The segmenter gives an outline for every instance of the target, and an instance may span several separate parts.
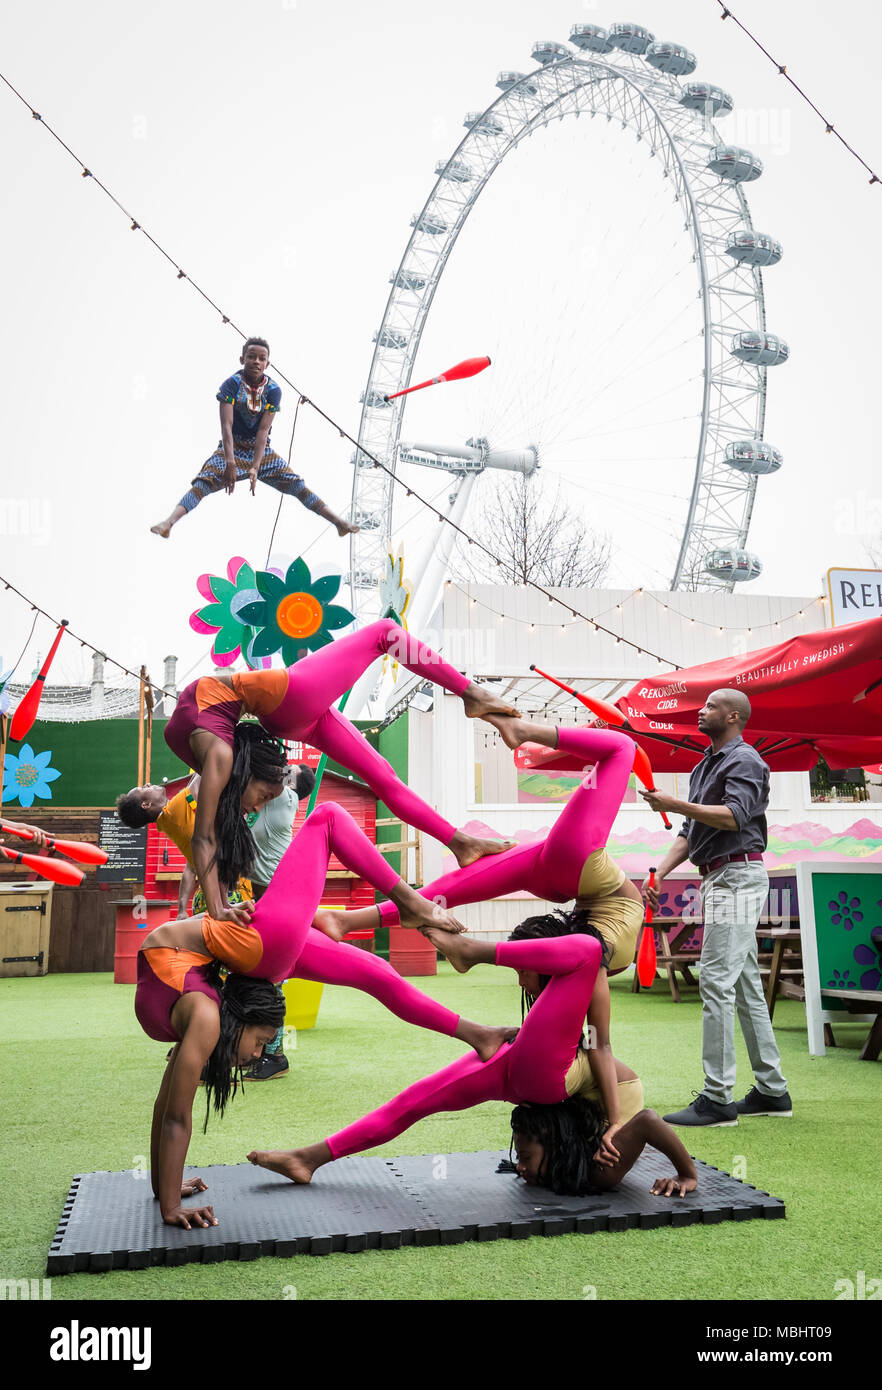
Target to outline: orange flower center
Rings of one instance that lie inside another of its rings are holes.
[[[310,593],[299,592],[285,596],[279,604],[276,614],[276,620],[281,631],[288,636],[295,638],[306,638],[311,636],[321,628],[323,613],[322,607],[318,600]]]

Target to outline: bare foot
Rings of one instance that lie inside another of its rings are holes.
[[[407,905],[398,904],[399,922],[402,927],[419,929],[427,936],[429,928],[438,928],[446,937],[466,932],[465,926],[442,906],[442,900],[435,901],[424,898],[419,894],[414,894],[414,900]]]
[[[360,526],[353,523],[341,520],[340,522],[336,523],[336,527],[338,534],[341,538],[349,534],[358,533],[360,530]]]
[[[345,913],[328,910],[318,910],[315,915],[311,926],[336,941],[343,941],[348,928],[344,925]]]
[[[514,1040],[519,1030],[517,1026],[498,1027],[478,1025],[469,1025],[474,1032],[474,1036],[467,1036],[463,1032],[462,1039],[469,1042],[483,1062],[489,1061],[503,1045]]]
[[[488,958],[486,950],[480,949],[486,947],[488,943],[477,941],[465,936],[452,933],[437,925],[426,929],[424,933],[436,948],[453,966],[460,973],[466,973],[474,965]]]
[[[515,847],[515,842],[511,840],[498,841],[485,838],[471,836],[458,831],[451,841],[448,847],[456,858],[460,868],[464,868],[485,856],[499,854]]]
[[[515,707],[503,702],[497,697],[473,681],[462,694],[464,709],[467,718],[485,718],[489,715],[513,717],[519,717],[520,711]]]
[[[503,741],[509,749],[514,750],[521,746],[528,738],[526,721],[519,718],[512,718],[496,715],[486,715],[486,721],[496,729]]]
[[[158,523],[150,528],[151,532],[167,539],[170,535],[171,525],[167,520],[161,523]]]
[[[248,1161],[255,1165],[271,1170],[299,1184],[309,1184],[316,1168],[303,1158],[301,1151],[260,1151],[254,1150],[247,1155]]]

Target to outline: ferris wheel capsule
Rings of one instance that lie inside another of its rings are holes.
[[[746,264],[756,266],[770,266],[778,263],[782,259],[783,251],[781,243],[770,236],[750,229],[741,229],[730,233],[726,239],[725,253],[740,264]]]
[[[477,135],[498,136],[504,133],[504,126],[498,118],[488,112],[466,112],[463,124]]]
[[[415,271],[404,269],[400,269],[389,276],[389,283],[402,290],[421,291],[427,283],[427,278],[425,274]]]
[[[373,409],[385,409],[390,408],[390,402],[386,399],[384,394],[375,389],[371,389],[362,392],[359,398],[362,403]]]
[[[577,24],[570,29],[569,42],[584,51],[589,51],[599,53],[609,53],[615,46],[608,30],[599,25],[587,24]]]
[[[448,223],[437,214],[429,213],[414,216],[411,220],[410,225],[420,231],[432,236],[443,235],[448,229]]]
[[[534,82],[525,80],[527,75],[516,71],[501,71],[497,77],[496,86],[504,92],[509,92],[512,88],[517,87],[518,94],[522,95],[537,96],[538,88]]]
[[[659,71],[678,77],[691,74],[697,66],[697,59],[685,46],[669,42],[657,41],[649,45],[644,55],[647,62]]]
[[[572,56],[566,45],[558,42],[550,41],[537,41],[533,46],[531,53],[533,59],[544,66],[550,63],[568,59]]]
[[[373,341],[381,346],[397,350],[402,350],[406,348],[408,341],[407,336],[401,333],[391,329],[382,329],[373,335]]]
[[[435,167],[435,175],[457,183],[468,183],[475,177],[472,168],[462,160],[452,159],[448,161],[440,160]]]
[[[645,54],[647,49],[655,40],[655,35],[643,26],[632,23],[614,23],[610,28],[609,35],[613,46],[629,53],[641,55]]]
[[[789,345],[777,335],[750,330],[737,333],[732,340],[730,351],[737,359],[753,365],[766,366],[777,365],[787,361],[789,357]]]
[[[709,553],[705,558],[705,570],[715,578],[743,582],[756,578],[762,571],[762,564],[754,553],[738,548],[719,548]]]
[[[764,167],[762,161],[750,151],[736,146],[726,145],[718,145],[713,150],[707,162],[709,168],[721,178],[731,182],[751,182],[761,176]]]
[[[726,115],[733,110],[734,100],[727,92],[715,85],[703,82],[685,84],[679,99],[679,104],[690,110],[703,111],[710,115]]]
[[[737,440],[729,443],[725,448],[724,462],[730,467],[740,472],[754,476],[767,475],[777,471],[782,465],[783,455],[780,450],[761,440]]]
[[[383,519],[382,515],[376,512],[357,509],[352,515],[353,521],[365,530],[380,530],[383,524]]]

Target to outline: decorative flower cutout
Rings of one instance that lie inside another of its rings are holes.
[[[843,925],[844,930],[849,931],[853,930],[855,924],[863,921],[863,913],[858,910],[861,905],[861,899],[856,897],[849,900],[846,891],[839,891],[836,900],[828,902],[828,907],[832,914],[831,920],[834,925]]]
[[[341,575],[331,575],[312,580],[309,568],[301,557],[293,561],[283,578],[270,571],[258,571],[255,576],[258,598],[242,602],[236,613],[239,622],[257,628],[257,637],[248,645],[251,658],[258,659],[280,651],[284,665],[289,666],[311,651],[318,650],[332,641],[332,631],[348,627],[356,618],[347,608],[329,603],[340,587]]]
[[[850,973],[847,969],[841,973],[834,969],[833,974],[835,977],[827,982],[828,988],[839,988],[844,989],[848,988],[857,989],[857,982],[850,978]]]
[[[403,577],[403,551],[399,549],[397,556],[388,555],[384,574],[378,582],[380,594],[382,616],[393,619],[401,626],[406,628],[405,615],[411,601],[412,591],[410,584]]]
[[[876,952],[870,947],[863,945],[858,945],[853,952],[853,959],[859,964],[873,967],[861,976],[859,982],[862,990],[879,990],[882,985],[882,946]]]
[[[405,615],[411,601],[412,591],[410,584],[403,577],[403,552],[400,547],[397,556],[388,555],[385,572],[378,582],[381,605],[381,616],[395,621],[398,625],[407,630]],[[392,676],[394,681],[398,680],[399,663],[387,655],[383,659],[383,674],[387,668],[387,663],[391,663]]]
[[[3,799],[10,803],[18,800],[22,807],[31,807],[36,797],[51,801],[52,793],[49,784],[62,774],[49,766],[52,755],[51,751],[35,754],[32,746],[26,743],[21,746],[18,756],[6,753],[4,772]]]
[[[254,659],[252,649],[257,633],[254,628],[242,622],[239,613],[243,605],[260,599],[254,569],[241,557],[233,557],[227,564],[227,578],[203,573],[196,582],[201,594],[210,601],[208,605],[190,614],[190,626],[194,631],[207,634],[216,633],[211,652],[212,660],[217,667],[231,666],[241,653],[251,669],[258,669],[272,665],[268,659]]]

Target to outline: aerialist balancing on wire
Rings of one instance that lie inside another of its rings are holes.
[[[558,727],[531,723],[521,718],[487,718],[512,750],[525,742],[559,750],[560,760],[543,761],[543,766],[571,768],[586,774],[543,840],[521,845],[446,874],[421,888],[422,895],[446,909],[496,898],[513,891],[526,891],[539,898],[562,903],[575,898],[574,909],[562,919],[572,931],[589,922],[602,940],[603,958],[588,1010],[588,1022],[594,1031],[588,1050],[590,1063],[614,1134],[621,1124],[615,1060],[610,1045],[610,994],[607,976],[631,966],[644,913],[641,894],[607,853],[606,842],[623,798],[634,761],[634,743],[627,735],[608,729]],[[397,910],[392,901],[345,915],[322,910],[314,925],[331,934],[370,926],[395,924]]]
[[[337,516],[268,445],[273,419],[279,412],[282,394],[279,385],[265,373],[269,363],[269,346],[263,338],[248,338],[245,343],[240,359],[242,369],[224,380],[217,394],[220,405],[221,439],[215,452],[206,461],[191,487],[168,517],[150,528],[153,533],[168,539],[172,527],[210,493],[223,490],[232,495],[236,482],[247,478],[254,496],[258,479],[284,494],[295,496],[304,506],[332,523],[341,537],[359,530],[358,526]]]
[[[242,874],[242,843],[246,836],[245,855],[253,854],[253,843],[242,817],[243,797],[250,775],[250,745],[244,742],[234,751],[234,736],[241,714],[253,714],[266,732],[275,738],[304,741],[357,774],[404,824],[424,831],[448,847],[462,868],[487,855],[498,855],[512,844],[467,835],[440,816],[398,778],[391,766],[333,705],[375,661],[389,653],[407,669],[461,697],[466,717],[517,716],[519,712],[470,680],[390,619],[382,619],[305,657],[290,668],[203,677],[183,690],[165,730],[166,743],[179,758],[202,774],[192,844],[194,865],[212,918],[246,924],[253,913],[253,904],[227,905],[219,884],[234,885]],[[117,813],[126,824],[140,826],[155,818],[155,809],[147,805],[149,789],[136,788],[117,801]]]

